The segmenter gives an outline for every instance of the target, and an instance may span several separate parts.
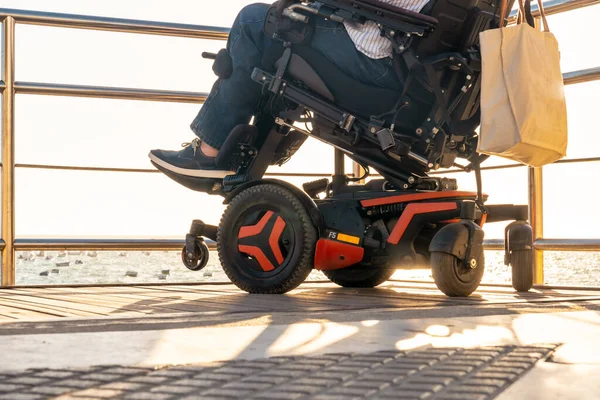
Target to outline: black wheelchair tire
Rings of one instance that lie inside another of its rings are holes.
[[[230,202],[222,217],[217,234],[217,248],[220,261],[224,271],[228,277],[238,288],[249,293],[262,294],[283,294],[299,286],[308,276],[313,269],[315,249],[318,236],[317,231],[306,208],[298,197],[292,191],[276,184],[261,184],[242,191]],[[240,253],[237,246],[240,221],[246,212],[254,207],[274,208],[286,217],[286,223],[290,223],[293,237],[294,245],[283,264],[275,272],[265,273],[263,278],[260,272],[249,271],[239,257]]]
[[[484,273],[485,265],[485,259],[482,250],[475,258],[477,262],[477,268],[470,270],[463,266],[463,261],[451,254],[440,252],[431,252],[431,261],[432,273],[434,281],[439,290],[450,297],[466,297],[471,295],[478,288]]]
[[[527,292],[533,287],[533,250],[517,250],[512,252],[511,256],[512,283],[512,287],[518,292]]]

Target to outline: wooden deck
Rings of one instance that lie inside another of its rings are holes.
[[[0,323],[51,320],[64,318],[79,319],[106,317],[133,317],[162,316],[199,313],[207,315],[292,312],[290,313],[311,313],[371,310],[377,311],[388,310],[434,310],[495,307],[539,309],[550,308],[555,311],[558,306],[575,307],[579,304],[596,303],[600,301],[600,290],[539,289],[523,295],[516,293],[509,287],[483,286],[470,298],[452,299],[440,293],[434,285],[423,283],[390,282],[376,289],[345,289],[324,282],[304,284],[298,289],[286,295],[249,295],[228,284],[171,285],[95,287],[52,287],[0,289]]]

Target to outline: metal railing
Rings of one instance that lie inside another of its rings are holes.
[[[227,28],[77,15],[7,9],[0,9],[0,19],[3,23],[2,60],[3,72],[0,88],[4,99],[2,113],[2,236],[0,243],[2,254],[1,286],[13,286],[15,282],[15,250],[60,250],[75,249],[98,250],[178,250],[184,243],[179,240],[103,240],[81,239],[20,239],[15,237],[15,168],[26,168],[87,171],[151,173],[158,172],[151,169],[144,169],[22,164],[15,164],[15,95],[20,94],[83,97],[201,104],[206,98],[206,93],[57,84],[15,81],[15,24],[24,24],[106,31],[218,40],[225,40],[230,32]],[[536,283],[543,283],[543,251],[552,250],[592,251],[600,249],[600,239],[589,240],[569,239],[544,239],[543,231],[542,169],[529,169],[529,191],[530,217],[535,233],[536,265]],[[600,0],[554,0],[545,3],[546,14],[554,14],[592,5],[600,4]],[[600,80],[600,67],[566,73],[564,77],[565,85]],[[487,250],[503,249],[503,241],[494,240],[485,242]],[[277,173],[276,176],[324,176],[330,174]],[[599,161],[600,157],[586,159],[566,160],[562,162],[580,162]],[[511,164],[487,169],[511,168],[520,164]]]

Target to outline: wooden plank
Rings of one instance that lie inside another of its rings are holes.
[[[114,296],[106,296],[98,295],[100,296],[86,295],[71,295],[67,297],[69,302],[84,305],[88,305],[102,307],[109,310],[106,315],[124,314],[131,315],[143,315],[152,314],[151,310],[144,309],[143,307],[133,307],[131,301],[121,301]],[[61,300],[63,296],[57,295],[51,295],[46,298]]]
[[[26,304],[30,306],[33,305],[38,305],[57,310],[73,313],[78,313],[81,315],[106,315],[111,309],[104,307],[92,306],[88,304],[79,304],[71,302],[67,300],[57,299],[52,298],[49,296],[47,297],[35,295],[16,295],[11,297],[11,300]]]
[[[49,307],[43,304],[27,302],[23,302],[18,300],[10,299],[2,299],[3,305],[4,305],[19,309],[26,310],[31,312],[40,313],[46,315],[50,318],[59,317],[74,317],[89,316],[89,313],[84,313],[62,310],[55,307]]]
[[[103,293],[102,288],[98,288],[95,295],[84,295],[87,296],[98,296],[112,300],[116,303],[121,304],[127,304],[130,309],[132,307],[137,310],[141,306],[151,306],[152,312],[173,313],[177,313],[195,311],[199,311],[197,308],[193,309],[186,305],[181,306],[177,305],[186,301],[185,299],[171,300],[173,299],[164,300],[171,293],[168,293],[164,296],[158,296],[155,294],[148,292],[144,292],[144,295],[132,294],[128,291],[121,291],[119,294],[112,291],[110,295]],[[221,304],[214,304],[212,311],[227,310],[227,308]]]
[[[251,309],[258,312],[261,311],[322,311],[332,309],[332,305],[322,301],[306,301],[302,299],[298,302],[298,298],[290,294],[284,295],[250,295],[240,291],[221,294],[215,297],[214,293],[197,293],[199,292],[190,293],[184,288],[169,288],[169,291],[176,292],[181,296],[195,302],[199,302],[206,304],[216,302],[219,304],[229,304],[229,308],[233,306],[242,306],[247,309]]]
[[[52,316],[45,313],[19,308],[9,306],[3,303],[0,307],[0,321],[5,322],[15,321],[20,320],[36,320],[47,319]]]
[[[166,291],[162,291],[146,292],[145,296],[139,295],[128,295],[125,290],[120,293],[108,296],[101,294],[103,296],[110,299],[117,298],[128,298],[133,300],[137,300],[138,305],[129,301],[128,305],[135,307],[142,305],[153,308],[159,308],[155,311],[171,312],[188,312],[211,311],[232,311],[231,302],[225,302],[220,299],[211,301],[209,299],[215,296],[209,296],[205,298],[198,298],[198,294],[188,294],[185,297],[185,292],[178,293],[177,299],[173,299],[174,292]],[[242,307],[237,307],[234,311],[247,311],[247,306]],[[77,298],[77,295],[70,298]]]

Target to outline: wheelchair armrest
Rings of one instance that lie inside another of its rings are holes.
[[[215,53],[206,52],[202,52],[201,55],[203,59],[207,59],[216,60],[218,55]]]
[[[438,24],[438,20],[433,17],[419,13],[413,11],[387,3],[384,3],[378,0],[363,0],[359,2],[361,2],[370,5],[374,7],[378,7],[388,11],[418,20],[431,24],[436,25]]]
[[[438,24],[438,20],[432,17],[388,4],[383,3],[377,0],[319,0],[319,2],[331,8],[341,10],[352,15],[354,20],[358,22],[364,22],[364,20],[372,20],[384,26],[388,26],[400,32],[411,33],[421,35],[425,32],[433,31]]]

